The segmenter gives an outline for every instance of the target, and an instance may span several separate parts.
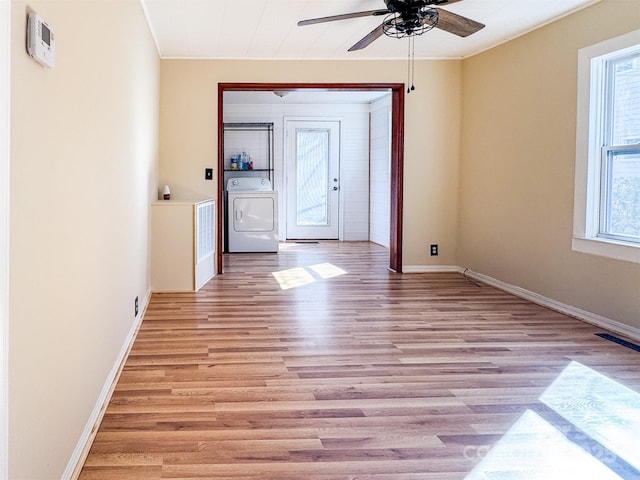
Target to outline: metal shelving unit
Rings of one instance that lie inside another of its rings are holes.
[[[223,123],[223,130],[223,168],[224,176],[223,189],[226,189],[226,185],[229,178],[241,176],[251,176],[268,177],[273,185],[274,179],[274,123]],[[253,161],[253,170],[231,169],[231,158],[238,155],[245,151]]]

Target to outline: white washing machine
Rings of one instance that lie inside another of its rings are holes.
[[[271,182],[268,178],[256,177],[238,177],[227,180],[227,219],[228,249],[229,253],[244,252],[278,252],[278,192],[274,191]]]

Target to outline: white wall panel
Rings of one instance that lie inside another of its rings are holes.
[[[390,133],[391,111],[390,98],[376,102],[372,107],[371,118],[371,136],[370,185],[370,241],[389,247],[390,235],[390,166],[391,138]]]
[[[369,239],[368,219],[369,215],[369,154],[368,150],[369,138],[369,116],[368,111],[355,114],[345,115],[342,128],[341,190],[343,205],[343,230],[342,239],[346,241],[360,241]]]

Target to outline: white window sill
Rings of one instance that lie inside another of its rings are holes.
[[[572,242],[572,249],[579,252],[611,258],[640,264],[640,245],[632,244],[601,238],[587,238],[574,236]]]

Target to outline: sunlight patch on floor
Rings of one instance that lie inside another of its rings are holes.
[[[531,410],[527,410],[517,422],[487,454],[479,465],[464,480],[487,480],[491,479],[510,480],[565,480],[569,479],[592,480],[620,480],[621,478],[581,448],[565,438],[563,434]]]
[[[640,471],[640,395],[632,390],[577,362],[572,362],[543,394],[540,400],[589,436]]]
[[[548,415],[543,407],[539,415],[528,409],[500,440],[492,447],[465,447],[465,457],[480,461],[465,480],[565,480],[571,478],[584,480],[635,479],[640,478],[637,471],[640,464],[640,450],[637,445],[640,434],[640,395],[624,386],[573,360],[546,390],[539,399],[548,409]],[[555,415],[562,420],[558,422],[544,419]]]
[[[312,270],[322,278],[327,279],[332,278],[346,274],[347,272],[340,268],[330,263],[323,263],[321,264],[313,265],[309,267]]]
[[[298,267],[271,273],[279,284],[282,290],[286,290],[299,287],[313,283],[319,280],[325,280],[348,274],[344,270],[330,263],[324,263],[303,267]]]
[[[282,290],[286,290],[306,285],[316,281],[314,277],[303,267],[299,267],[271,273],[279,283]]]

